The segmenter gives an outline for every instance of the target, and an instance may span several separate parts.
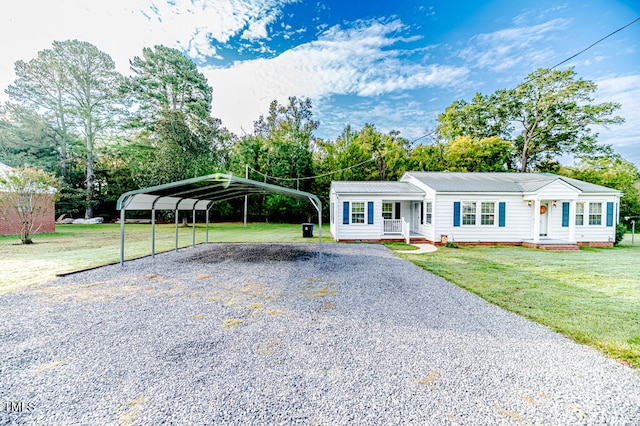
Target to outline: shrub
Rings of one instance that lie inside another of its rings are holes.
[[[627,232],[627,228],[625,224],[621,223],[618,223],[616,227],[614,245],[618,245],[620,241],[622,241],[626,232]]]

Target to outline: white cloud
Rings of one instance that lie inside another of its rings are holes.
[[[616,114],[626,119],[623,125],[614,125],[607,128],[602,128],[596,129],[600,134],[599,140],[604,143],[613,145],[622,149],[626,152],[634,151],[634,161],[640,165],[640,74],[632,75],[611,77],[596,81],[598,88],[595,101],[599,103],[604,102],[616,102],[621,104],[621,108]]]
[[[281,12],[282,6],[299,0],[108,0],[68,0],[62,1],[34,0],[6,1],[0,7],[0,36],[3,41],[0,52],[0,101],[7,99],[2,90],[14,80],[13,65],[17,60],[29,60],[36,57],[38,51],[50,48],[53,41],[58,40],[77,39],[90,42],[111,55],[120,73],[129,74],[129,60],[142,53],[143,48],[160,44],[181,49],[196,60],[220,56],[211,42],[227,43],[231,37],[244,35],[254,41],[261,37],[267,37],[267,27]]]
[[[517,65],[535,64],[544,62],[553,57],[553,51],[552,47],[540,48],[540,41],[551,37],[553,33],[566,28],[571,21],[558,18],[537,25],[517,27],[500,30],[492,33],[480,34],[470,39],[470,46],[459,52],[460,57],[475,64],[478,68],[486,68],[498,72],[510,69]]]
[[[415,64],[403,60],[404,51],[392,48],[403,39],[396,35],[406,29],[400,21],[385,22],[361,21],[351,28],[345,29],[335,26],[327,30],[318,40],[298,46],[272,59],[260,59],[238,63],[229,68],[223,69],[210,67],[202,69],[214,89],[214,115],[220,117],[225,125],[232,131],[251,131],[253,122],[262,113],[266,112],[269,102],[275,99],[283,102],[289,96],[307,97],[318,100],[334,95],[355,95],[366,97],[419,88],[453,86],[465,79],[468,69],[436,64]]]

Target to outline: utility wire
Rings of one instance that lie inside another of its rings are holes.
[[[640,20],[640,17],[638,17],[633,20],[627,24],[619,28],[598,40],[582,50],[568,58],[564,60],[549,69],[552,70],[562,65],[580,55],[598,44],[606,39],[628,27]]]
[[[638,17],[633,20],[625,25],[617,29],[605,36],[594,42],[585,48],[575,54],[564,60],[549,68],[539,75],[531,77],[518,85],[518,87],[529,82],[538,77],[543,77],[541,76],[553,70],[577,57],[613,35],[621,31],[639,21],[640,17]]]
[[[249,166],[249,169],[259,174],[265,178],[270,179],[275,181],[279,180],[284,181],[296,181],[309,180],[327,176],[342,172],[354,168],[359,167],[376,159],[377,157],[373,156],[369,159],[348,167],[333,171],[318,175],[298,178],[284,178],[271,176],[261,172]],[[434,134],[437,130],[433,130],[411,141],[408,143],[412,144],[424,138]],[[398,147],[393,149],[386,152],[386,154],[402,149],[402,147]]]

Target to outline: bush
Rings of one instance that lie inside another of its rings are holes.
[[[456,248],[456,249],[460,247],[455,243],[450,241],[448,241],[445,245],[445,247],[450,248]]]
[[[626,225],[622,223],[618,223],[616,227],[614,245],[618,245],[620,241],[622,241],[626,232],[628,231]]]

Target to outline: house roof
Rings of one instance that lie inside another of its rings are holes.
[[[332,187],[337,193],[346,194],[344,193],[361,194],[424,194],[424,191],[409,182],[397,181],[334,181],[332,183]]]
[[[501,173],[463,172],[408,172],[404,175],[412,177],[438,192],[475,192],[526,193],[535,192],[555,181],[562,181],[576,188],[583,193],[609,193],[613,194],[620,193],[620,191],[570,178],[549,173],[511,173],[505,172]]]

